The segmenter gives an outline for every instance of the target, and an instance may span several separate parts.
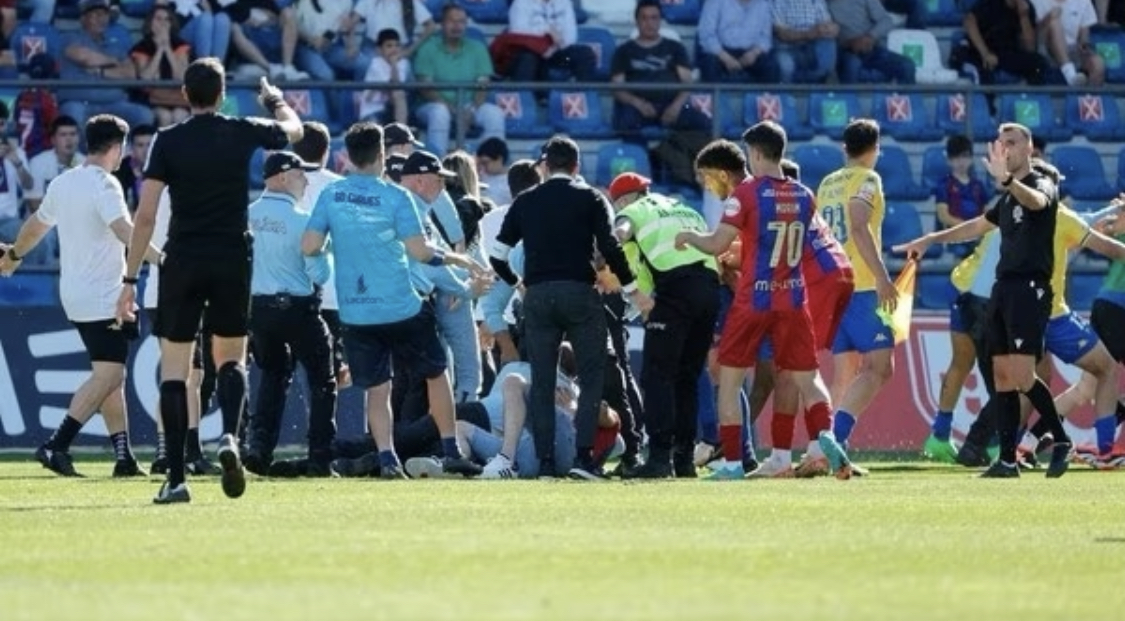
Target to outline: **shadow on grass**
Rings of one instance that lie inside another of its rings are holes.
[[[82,512],[108,510],[118,511],[122,509],[136,508],[141,505],[134,503],[123,503],[119,504],[70,505],[30,505],[0,506],[0,513],[24,513],[69,511]]]
[[[1125,536],[1121,537],[1098,537],[1094,539],[1094,543],[1111,544],[1125,544]]]

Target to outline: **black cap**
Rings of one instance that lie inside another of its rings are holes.
[[[305,162],[292,152],[282,151],[272,152],[266,159],[263,168],[263,178],[267,179],[284,172],[295,169],[301,169],[307,171],[312,171],[317,170],[317,166]]]
[[[405,163],[401,174],[404,176],[409,175],[433,173],[443,177],[455,177],[455,174],[443,168],[441,160],[434,154],[424,151],[414,151],[407,159]]]
[[[83,15],[89,11],[99,9],[110,10],[110,4],[109,0],[82,0],[79,5],[81,14]]]
[[[384,139],[384,145],[388,147],[406,144],[411,144],[416,147],[424,149],[425,145],[416,139],[410,129],[406,125],[399,123],[391,123],[383,127]]]
[[[401,181],[402,173],[405,165],[408,159],[407,156],[400,154],[387,155],[385,162],[385,175],[397,184]]]
[[[27,62],[27,70],[28,76],[32,79],[54,79],[58,77],[57,67],[54,59],[49,55],[45,53],[36,53],[29,58]]]

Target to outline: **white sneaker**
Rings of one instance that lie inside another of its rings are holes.
[[[757,469],[746,475],[746,478],[754,479],[771,478],[794,478],[794,472],[791,463],[782,462],[780,459],[776,459],[771,456],[759,465]]]
[[[435,478],[448,478],[443,468],[441,461],[434,457],[414,457],[407,460],[404,466],[407,475],[412,479]]]
[[[309,74],[303,71],[298,70],[291,64],[284,66],[282,70],[282,77],[285,79],[295,81],[306,80],[310,78]]]
[[[707,465],[722,457],[721,449],[718,447],[702,441],[696,444],[694,448],[693,461],[696,467],[702,467]]]
[[[285,66],[281,64],[275,63],[270,63],[268,73],[271,80],[277,80],[281,79],[285,77]]]
[[[513,479],[517,476],[511,460],[502,454],[497,453],[484,467],[480,478],[487,479]]]

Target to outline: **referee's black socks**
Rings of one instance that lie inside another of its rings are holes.
[[[228,361],[222,365],[217,374],[217,393],[223,421],[223,433],[238,436],[240,425],[240,419],[247,402],[247,376],[245,368],[235,361]]]
[[[1057,443],[1064,444],[1070,444],[1070,439],[1063,426],[1062,419],[1055,407],[1053,397],[1049,389],[1042,379],[1036,378],[1034,382],[1023,394],[1028,398],[1032,405],[1039,413],[1045,424]]]
[[[999,460],[1007,464],[1016,464],[1016,448],[1018,444],[1018,432],[1021,420],[1019,392],[1015,391],[1002,391],[995,394],[993,398],[997,401],[997,432],[999,439],[1000,449]]]
[[[185,479],[185,439],[188,422],[188,409],[186,385],[183,380],[163,381],[160,386],[160,412],[165,434],[168,464],[168,484],[173,488],[183,483]]]

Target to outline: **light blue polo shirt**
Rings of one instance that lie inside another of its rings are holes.
[[[285,293],[296,296],[308,296],[313,294],[313,285],[323,285],[329,277],[328,254],[305,258],[301,250],[301,239],[309,220],[309,214],[299,210],[295,197],[281,193],[266,191],[249,206],[249,227],[254,237],[253,265],[251,287],[252,295],[271,295]]]

